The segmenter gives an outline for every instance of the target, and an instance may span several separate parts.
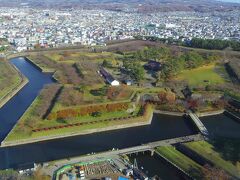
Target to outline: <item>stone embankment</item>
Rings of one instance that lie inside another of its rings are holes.
[[[214,111],[204,112],[197,113],[195,114],[199,117],[211,116],[218,115],[224,113],[225,110],[223,109],[221,110]]]

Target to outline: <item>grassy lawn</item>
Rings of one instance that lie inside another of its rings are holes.
[[[21,80],[21,79],[18,73],[8,62],[4,60],[0,60],[0,102],[2,98],[7,95],[10,91],[14,89],[20,84]]]
[[[59,61],[60,59],[61,57],[62,59],[62,56],[56,53],[46,53],[45,56],[50,59],[55,61]]]
[[[73,118],[65,120],[44,120],[40,121],[38,125],[37,126],[41,128],[47,127],[51,127],[56,126],[70,124],[86,122],[89,122],[101,120],[114,118],[121,117],[126,117],[130,115],[130,114],[125,111],[118,111],[114,112],[103,113],[99,116],[98,117],[94,117],[90,115],[84,116],[80,116]],[[141,108],[137,108],[133,115],[136,115],[140,109]]]
[[[116,57],[119,57],[113,53],[107,52],[98,53],[88,52],[74,52],[68,51],[70,52],[66,52],[50,53],[45,53],[44,56],[54,61],[59,62],[66,62],[70,61],[74,63],[75,62],[77,62],[81,60],[87,60],[102,61],[103,59],[112,60]]]
[[[55,103],[52,111],[56,111],[61,110],[67,108],[75,108],[89,105],[93,105],[109,103],[120,102],[130,102],[133,97],[135,93],[135,91],[133,91],[131,87],[130,87],[126,89],[118,87],[116,88],[120,88],[121,91],[122,89],[120,96],[113,99],[108,98],[107,93],[109,87],[106,88],[106,91],[103,95],[95,93],[93,92],[105,87],[100,84],[96,84],[96,85],[91,87],[89,86],[85,89],[83,94],[83,98],[79,104],[77,105],[71,106],[73,105],[64,105],[61,101],[61,99],[57,99],[57,100]]]
[[[218,65],[213,64],[209,65],[201,67],[194,69],[189,70],[185,70],[179,74],[176,78],[178,80],[185,80],[192,86],[204,86],[209,84],[210,85],[222,84],[223,83],[226,81],[226,75],[223,68],[219,65]],[[206,81],[208,82],[205,82]]]
[[[234,176],[239,178],[240,176],[240,169],[237,168],[231,161],[227,161],[223,159],[219,153],[215,151],[213,146],[209,143],[205,141],[201,141],[199,142],[194,142],[186,143],[185,146],[199,154],[201,156],[212,162],[215,166],[223,169],[230,174]]]
[[[142,117],[142,116],[123,121],[119,120],[113,121],[103,122],[99,122],[94,124],[90,124],[79,126],[71,127],[67,128],[57,129],[46,131],[37,132],[25,133],[24,131],[20,131],[15,127],[8,136],[6,140],[6,142],[15,141],[25,139],[40,138],[42,137],[64,135],[70,135],[74,133],[86,133],[90,130],[102,128],[114,127],[114,126],[134,123],[147,121],[149,116],[152,112],[152,109],[148,114],[147,118]],[[114,113],[105,114],[102,119],[110,118],[115,117],[124,117],[125,112],[112,112]],[[56,125],[56,124],[60,125],[59,122],[53,121],[44,120],[45,125],[47,124],[48,128],[51,125]],[[88,120],[92,121],[97,119],[85,117],[87,118],[85,119],[80,121],[76,119],[73,121],[79,122],[83,122]],[[60,124],[63,125],[65,124]]]
[[[175,149],[175,147],[171,146],[162,146],[164,147],[159,147],[155,150],[170,161],[175,164],[186,172],[190,174],[193,177],[197,179],[200,179],[202,175],[201,176],[203,168],[203,167],[198,164],[191,159],[186,156],[180,152]]]
[[[36,58],[38,57],[34,55],[30,55],[25,57],[29,58],[27,59],[29,60],[42,70],[42,71],[47,73],[48,72],[54,72],[55,70],[55,68],[52,68],[47,65],[43,62],[42,63],[42,58],[45,59],[44,56],[41,56],[41,58]]]

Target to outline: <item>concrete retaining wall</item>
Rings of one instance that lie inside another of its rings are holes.
[[[154,110],[154,113],[159,114],[164,114],[174,116],[182,116],[186,113],[176,112],[165,111],[159,110]]]
[[[240,122],[240,117],[236,115],[231,112],[226,110],[225,113],[226,115]]]
[[[221,110],[207,112],[197,113],[195,114],[199,117],[211,116],[218,115],[224,113],[225,110],[223,109]]]

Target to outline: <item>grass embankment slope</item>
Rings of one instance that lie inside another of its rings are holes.
[[[0,59],[0,101],[9,93],[18,86],[21,82],[21,78],[18,73],[6,60]]]
[[[33,110],[35,103],[38,103],[39,99],[37,99],[26,113],[20,120],[17,126],[12,130],[4,141],[7,142],[22,140],[29,140],[37,138],[42,139],[40,138],[52,137],[68,135],[87,134],[100,131],[106,129],[116,129],[119,125],[123,127],[125,126],[130,128],[131,124],[140,123],[148,122],[149,118],[152,113],[152,110],[149,110],[149,114],[145,118],[141,116],[140,117],[132,118],[125,120],[104,121],[105,119],[120,118],[128,117],[130,114],[125,111],[119,111],[115,112],[103,113],[100,117],[84,116],[79,116],[71,119],[63,120],[59,119],[53,120],[46,120],[38,119],[38,123],[35,126],[39,128],[46,128],[77,123],[88,123],[80,126],[75,126],[64,128],[54,129],[45,131],[33,132],[31,127],[27,127],[27,129],[22,129],[22,125],[27,121],[29,117],[33,118],[31,114]],[[139,112],[137,110],[131,115],[135,115]],[[96,123],[91,123],[95,121],[100,121]]]
[[[205,141],[200,141],[198,142],[192,142],[184,144],[185,146],[198,154],[211,162],[217,167],[218,167],[224,170],[236,178],[240,178],[240,168],[235,166],[231,161],[228,161],[222,158],[220,153],[214,150],[214,146],[209,143]]]
[[[197,179],[199,179],[202,177],[202,173],[203,167],[198,164],[191,159],[175,149],[175,147],[171,146],[164,146],[162,147],[158,147],[156,150],[156,151],[171,162],[179,167],[187,173],[191,175],[193,177]]]
[[[186,80],[189,84],[191,86],[200,86],[211,85],[222,84],[226,82],[226,73],[222,65],[212,64],[208,65],[206,65],[201,67],[189,70],[185,70],[180,73],[176,78],[178,80]]]
[[[83,60],[89,60],[100,61],[100,63],[103,59],[110,60],[115,59],[113,58],[117,55],[116,54],[108,52],[97,53],[85,52],[65,52],[61,53],[45,53],[45,55],[44,56],[54,61],[59,62],[70,62],[68,63],[77,62]]]

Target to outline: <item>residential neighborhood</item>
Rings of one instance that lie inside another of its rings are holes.
[[[215,39],[240,40],[240,10],[236,10],[230,13],[226,12],[181,12],[164,12],[142,13],[138,13],[132,10],[120,11],[112,11],[97,9],[98,10],[75,9],[44,9],[31,8],[25,5],[15,8],[0,8],[0,38],[4,39],[15,47],[16,51],[23,51],[37,48],[60,47],[78,45],[106,45],[106,42],[113,40],[131,39],[138,35],[145,36],[155,36],[159,38],[171,38],[182,41],[188,40],[194,37],[198,38]]]

